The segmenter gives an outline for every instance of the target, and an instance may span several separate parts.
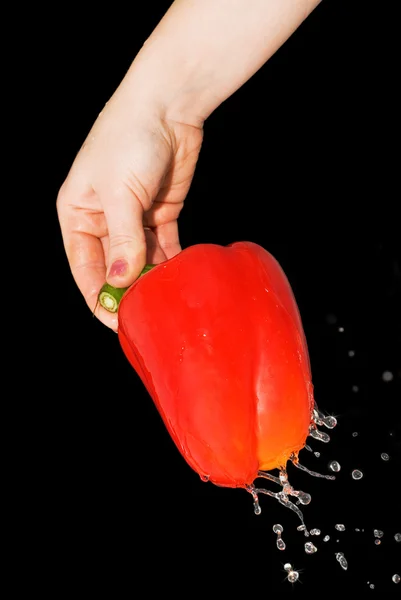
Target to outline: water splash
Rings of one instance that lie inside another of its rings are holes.
[[[315,439],[316,439],[325,443],[327,443],[330,441],[330,437],[327,433],[319,431],[316,426],[312,425],[311,425],[310,429],[310,433],[309,435]]]
[[[313,421],[315,424],[320,426],[323,425],[330,429],[333,429],[337,424],[337,419],[333,416],[329,415],[325,415],[317,409],[316,405],[313,411]]]
[[[255,514],[260,515],[261,511],[259,500],[259,495],[262,494],[275,498],[281,504],[296,513],[301,522],[306,536],[310,535],[304,523],[304,519],[302,511],[298,508],[298,504],[307,505],[311,502],[311,498],[310,494],[294,489],[289,482],[286,467],[282,466],[279,470],[279,476],[277,477],[266,471],[258,471],[257,478],[263,478],[280,486],[281,490],[277,492],[264,488],[258,488],[253,483],[245,488],[252,496],[254,509]],[[316,425],[322,425],[330,429],[334,428],[337,424],[337,420],[334,416],[326,415],[319,411],[315,404],[312,415],[312,420],[310,426],[310,436],[327,443],[331,438],[327,434],[318,430]],[[295,467],[315,477],[334,480],[336,476],[321,474],[311,470],[299,463],[298,452],[290,455],[290,460]],[[289,497],[296,497],[296,503],[292,502]],[[309,451],[313,451],[309,446],[305,446]]]
[[[276,477],[267,472],[261,471],[258,472],[258,477],[266,479],[275,483],[281,486],[282,490],[278,492],[274,492],[268,489],[255,487],[254,484],[246,487],[247,491],[252,494],[254,503],[254,510],[255,514],[260,514],[261,510],[258,496],[261,494],[267,495],[276,499],[284,506],[295,512],[301,521],[302,524],[304,524],[303,514],[299,508],[294,503],[290,501],[289,496],[297,497],[298,503],[305,505],[311,501],[311,496],[301,491],[296,490],[289,484],[286,470],[283,467],[280,471],[280,477]]]
[[[309,428],[309,435],[315,439],[327,443],[330,441],[330,436],[326,433],[318,430],[317,426],[324,426],[329,429],[333,429],[337,424],[337,419],[333,416],[329,415],[325,415],[320,411],[318,409],[316,405],[313,411],[312,421]]]
[[[254,512],[257,516],[261,514],[261,508],[259,502],[259,500],[256,489],[254,486],[255,485],[251,485],[246,488],[248,492],[252,495],[253,499]]]
[[[330,480],[335,480],[335,476],[321,474],[317,472],[311,470],[299,463],[298,455],[294,454],[290,457],[290,459],[294,465],[295,466],[301,470],[315,477],[322,478]]]

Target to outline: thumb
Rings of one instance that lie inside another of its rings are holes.
[[[137,279],[146,262],[146,240],[143,225],[143,208],[141,204],[128,188],[114,194],[113,198],[108,197],[107,203],[103,204],[109,236],[109,243],[107,259],[107,282],[115,287],[128,287]]]

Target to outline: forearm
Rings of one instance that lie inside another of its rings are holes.
[[[170,8],[136,57],[122,85],[132,90],[133,102],[157,102],[171,118],[200,126],[211,112],[247,81],[277,50],[291,35],[314,8],[319,4],[320,0],[175,0]]]

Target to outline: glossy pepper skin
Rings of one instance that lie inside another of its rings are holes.
[[[211,244],[202,244],[189,247],[170,260],[154,267],[151,271],[136,281],[124,296],[119,307],[119,339],[124,352],[149,392],[172,438],[189,465],[202,477],[220,486],[243,487],[252,484],[259,470],[269,470],[285,466],[288,459],[305,445],[314,405],[309,356],[299,312],[289,283],[282,269],[272,255],[254,242],[238,242],[225,247]]]

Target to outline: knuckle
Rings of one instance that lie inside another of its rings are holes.
[[[152,206],[155,191],[150,189],[148,185],[143,184],[138,176],[131,172],[128,177],[126,184],[127,187],[131,192],[140,204],[145,212],[147,210]]]

